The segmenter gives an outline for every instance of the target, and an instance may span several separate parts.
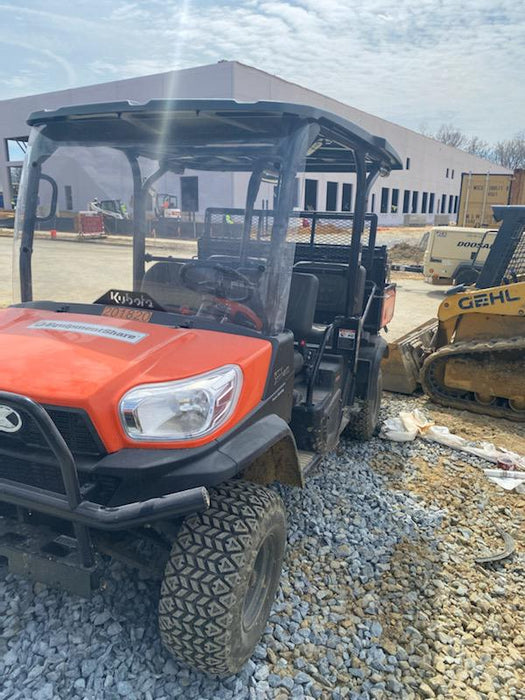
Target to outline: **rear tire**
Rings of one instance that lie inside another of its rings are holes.
[[[364,400],[360,411],[352,416],[349,423],[346,427],[343,434],[347,437],[357,440],[364,441],[370,440],[376,431],[378,424],[382,393],[382,371],[379,367],[371,398]]]
[[[186,518],[173,546],[162,583],[159,607],[159,624],[162,641],[172,654],[194,668],[218,676],[234,674],[240,669],[252,653],[264,630],[279,583],[286,538],[286,518],[284,506],[279,496],[270,490],[245,481],[232,481],[215,488],[211,493],[211,506],[206,512]]]

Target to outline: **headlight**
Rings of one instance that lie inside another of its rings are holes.
[[[242,384],[242,373],[239,367],[234,365],[228,365],[198,376],[176,381],[144,385],[131,389],[121,399],[119,408],[121,419],[125,432],[134,440],[182,440],[201,437],[213,431],[225,422],[231,415],[237,402]]]

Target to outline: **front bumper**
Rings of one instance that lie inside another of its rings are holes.
[[[183,517],[191,513],[201,512],[209,508],[209,495],[206,487],[198,486],[162,495],[115,505],[103,505],[93,502],[82,497],[75,460],[63,437],[43,407],[27,397],[9,392],[0,392],[0,403],[5,403],[30,415],[44,437],[60,468],[65,491],[65,495],[51,492],[40,488],[0,478],[0,501],[24,508],[67,520],[74,524],[111,531],[131,528],[157,520]]]

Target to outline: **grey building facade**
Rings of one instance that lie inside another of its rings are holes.
[[[493,163],[448,146],[398,125],[262,71],[233,61],[224,61],[216,64],[25,97],[0,101],[0,207],[10,208],[15,201],[25,145],[29,130],[25,120],[32,111],[71,105],[122,100],[144,102],[156,97],[215,98],[230,98],[241,101],[271,100],[309,104],[331,111],[388,140],[401,156],[405,169],[377,180],[372,189],[367,209],[378,214],[380,225],[400,225],[407,221],[407,217],[417,218],[422,223],[432,223],[439,214],[454,220],[457,213],[462,172],[506,173],[510,171]],[[339,175],[311,174],[306,178],[300,178],[298,183],[297,208],[347,212],[352,211],[355,188],[352,177]],[[60,209],[79,210],[85,208],[89,199],[100,194],[93,190],[77,191],[69,185],[60,195],[59,204]],[[242,206],[243,183],[232,180],[231,206]],[[180,180],[164,184],[164,191],[172,191],[180,197]],[[201,195],[198,216],[203,216],[207,198]],[[272,197],[269,190],[260,194],[267,201]]]

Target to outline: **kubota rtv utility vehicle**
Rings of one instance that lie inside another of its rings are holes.
[[[18,201],[15,237],[15,292],[20,302],[0,312],[0,528],[0,554],[8,558],[10,570],[84,594],[96,583],[100,550],[139,564],[138,536],[147,537],[158,554],[149,566],[165,566],[159,608],[160,634],[169,650],[192,666],[217,675],[236,672],[251,653],[263,631],[278,584],[285,542],[285,512],[280,497],[264,485],[276,481],[299,486],[318,457],[336,446],[342,432],[367,439],[375,429],[381,395],[380,363],[386,344],[378,334],[392,316],[395,288],[387,283],[386,248],[375,246],[376,217],[364,215],[367,193],[376,176],[401,167],[398,156],[385,141],[336,116],[305,106],[267,102],[247,103],[219,100],[181,100],[102,104],[35,113],[28,119],[32,129]],[[66,182],[76,191],[89,191],[93,183],[132,204],[132,246],[43,239],[35,234],[53,220]],[[198,177],[202,210],[197,241],[172,241],[150,250],[146,235],[146,197],[161,175],[171,176],[170,192],[184,172]],[[357,193],[353,215],[317,214],[292,211],[299,177],[304,173],[354,173]],[[261,200],[274,202],[273,210],[256,206]]]

